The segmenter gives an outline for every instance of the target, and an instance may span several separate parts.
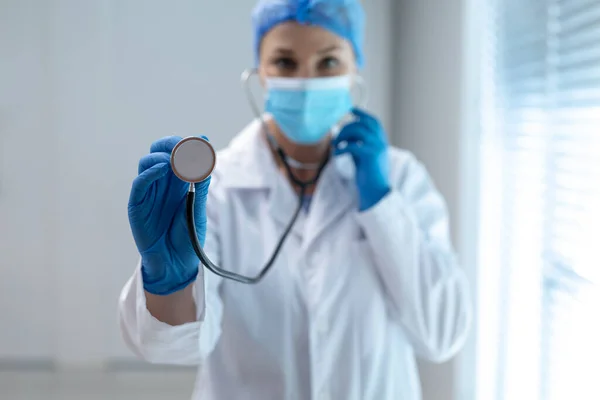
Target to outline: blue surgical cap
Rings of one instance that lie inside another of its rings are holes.
[[[363,66],[364,60],[363,50],[364,34],[364,12],[359,0],[259,0],[252,14],[252,18],[255,34],[255,56],[258,63],[259,57],[260,44],[265,34],[277,24],[288,21],[295,21],[299,23],[318,26],[328,30],[349,41],[353,47],[359,69]]]

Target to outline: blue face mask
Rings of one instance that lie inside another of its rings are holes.
[[[304,145],[316,144],[325,138],[332,130],[353,107],[353,102],[350,88],[352,83],[350,75],[336,77],[304,79],[300,78],[270,78],[266,79],[267,97],[265,107],[265,111],[271,114],[278,125],[286,136],[293,142]]]

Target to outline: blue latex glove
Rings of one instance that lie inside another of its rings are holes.
[[[200,261],[194,251],[188,235],[185,212],[186,195],[190,185],[174,175],[170,163],[170,154],[175,146],[182,138],[173,136],[160,139],[151,145],[150,153],[139,160],[138,175],[133,182],[128,205],[129,220],[134,239],[142,260],[142,276],[144,288],[147,292],[158,295],[166,295],[180,290],[196,280]],[[201,245],[204,245],[206,229],[206,203],[210,178],[196,185],[195,206],[195,218],[197,235]]]
[[[367,210],[376,204],[390,191],[389,174],[388,145],[386,135],[380,123],[374,117],[359,109],[351,110],[358,120],[345,125],[333,143],[336,155],[350,153],[356,166],[356,183],[359,193],[359,211]]]

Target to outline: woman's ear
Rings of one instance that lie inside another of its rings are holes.
[[[355,101],[355,105],[359,107],[365,107],[368,100],[368,91],[366,83],[362,76],[355,72],[352,76],[352,93]]]

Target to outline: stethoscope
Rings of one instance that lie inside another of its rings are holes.
[[[287,225],[272,254],[266,264],[256,276],[250,277],[228,271],[214,264],[208,257],[202,248],[198,240],[195,225],[194,211],[195,195],[195,184],[202,182],[210,177],[216,165],[216,152],[211,144],[202,137],[188,137],[181,140],[172,151],[170,161],[173,172],[180,179],[190,184],[186,199],[186,218],[188,233],[193,248],[201,263],[210,271],[223,278],[246,284],[255,284],[261,281],[273,265],[301,212],[305,195],[308,188],[317,182],[331,157],[331,151],[321,163],[315,164],[305,164],[288,157],[275,141],[259,111],[248,85],[248,79],[257,72],[253,70],[246,70],[242,75],[242,83],[248,96],[254,112],[258,115],[267,135],[268,141],[282,163],[290,180],[299,188],[298,205],[291,220]],[[304,181],[297,178],[291,168],[316,170],[315,176],[311,180]],[[364,97],[364,84],[361,95]]]

